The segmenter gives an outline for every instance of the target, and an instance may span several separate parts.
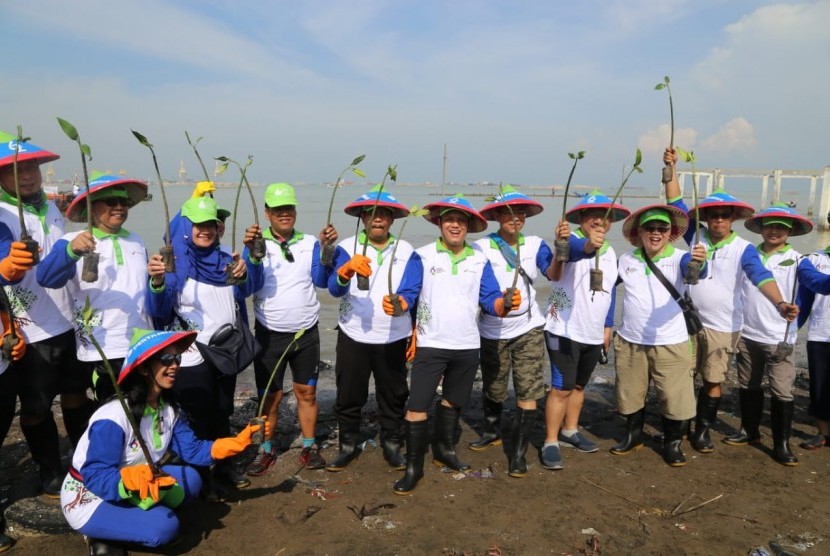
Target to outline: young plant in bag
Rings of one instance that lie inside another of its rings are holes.
[[[681,158],[686,162],[691,164],[692,170],[693,194],[693,201],[695,208],[695,231],[693,245],[699,244],[700,222],[700,214],[698,206],[698,190],[696,169],[695,164],[696,160],[693,151],[686,151],[677,146],[676,151]],[[698,284],[700,274],[702,267],[702,263],[696,260],[690,260],[687,266],[687,271],[684,277],[684,283],[691,285]],[[667,167],[671,173],[671,168],[667,166]]]
[[[18,157],[20,150],[20,145],[29,141],[31,138],[22,136],[22,126],[17,125],[17,135],[15,141],[13,160],[13,176],[15,187],[15,194],[17,202],[19,222],[21,233],[19,241],[25,245],[27,250],[32,256],[34,265],[38,264],[40,260],[40,248],[38,243],[29,233],[25,226],[23,206],[23,202],[21,198],[18,173]]]
[[[670,88],[670,80],[669,76],[664,76],[663,82],[657,84],[654,88],[659,91],[664,89],[668,92],[670,111],[670,149],[674,150],[674,135],[675,130],[673,104],[673,100]],[[667,165],[662,168],[662,183],[667,184],[672,179],[672,170],[670,166]]]
[[[221,175],[228,167],[228,164],[234,164],[240,171],[240,181],[238,185],[235,197],[233,214],[232,219],[232,231],[231,250],[235,253],[236,237],[236,226],[239,202],[243,181],[247,189],[252,205],[254,217],[254,224],[259,228],[260,226],[256,201],[246,174],[248,167],[252,164],[253,156],[249,154],[245,165],[241,165],[236,161],[224,156],[217,157],[216,160],[222,163],[218,170]],[[258,234],[254,239],[252,246],[249,250],[250,255],[253,259],[260,260],[265,257],[265,244],[262,235]]]
[[[354,158],[352,162],[345,168],[340,173],[332,189],[327,215],[326,226],[332,226],[332,215],[334,200],[337,190],[341,187],[343,176],[350,170],[354,175],[362,178],[366,177],[365,173],[358,166],[364,160],[366,155],[362,154]],[[335,244],[328,242],[321,245],[321,263],[325,266],[332,266],[335,249]]]
[[[134,130],[130,130],[139,143],[146,147],[150,150],[159,185],[161,191],[166,225],[166,234],[164,240],[164,245],[159,251],[165,266],[165,272],[172,273],[176,273],[175,260],[171,243],[170,219],[169,206],[167,201],[166,194],[153,146],[144,135]]]
[[[378,189],[376,198],[371,211],[370,221],[373,221],[375,216],[376,210],[384,188],[387,177],[393,182],[396,182],[397,176],[396,167],[398,166],[389,164]],[[359,290],[368,291],[370,286],[369,278],[358,274],[357,277],[357,286]],[[368,234],[367,232],[364,239],[362,251],[362,255],[365,257],[367,252],[369,240]],[[360,221],[360,217],[358,217],[358,224]]]
[[[585,157],[585,151],[580,151],[577,153],[568,153],[569,158],[574,160],[573,165],[569,174],[564,193],[561,221],[565,221],[566,215],[568,194],[571,183],[578,161]],[[567,262],[570,255],[570,245],[568,239],[562,239],[557,237],[554,241],[555,256],[555,260],[562,262]]]
[[[400,296],[393,292],[393,271],[396,253],[399,244],[402,239],[405,228],[408,223],[410,218],[415,217],[421,217],[427,215],[429,211],[421,208],[416,205],[411,208],[409,214],[405,218],[393,247],[391,255],[391,261],[388,272],[387,281],[390,302],[392,303],[393,309],[393,316],[400,316],[405,314],[401,301]]]

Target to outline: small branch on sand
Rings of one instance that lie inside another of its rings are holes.
[[[702,507],[723,497],[723,494],[719,494],[719,495],[713,498],[683,511],[675,513],[675,511],[671,512],[671,516],[676,517],[696,510]]]
[[[672,516],[676,515],[676,512],[689,500],[697,493],[693,493],[679,503],[677,505],[671,512],[670,515]]]
[[[756,519],[748,517],[725,513],[721,512],[715,512],[715,516],[716,515],[735,518],[755,524],[761,523]]]
[[[644,511],[645,509],[638,503],[622,495],[612,491],[606,488],[591,481],[584,477],[581,477],[583,481],[609,494],[613,495],[626,501],[636,506],[640,510]]]

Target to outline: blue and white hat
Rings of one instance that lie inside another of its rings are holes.
[[[496,214],[499,208],[508,205],[512,207],[521,207],[525,209],[528,217],[535,216],[543,211],[543,206],[542,204],[519,192],[510,184],[506,184],[495,198],[493,202],[483,208],[480,212],[482,216],[488,220],[496,220]]]
[[[609,219],[612,222],[623,220],[632,212],[629,209],[619,204],[613,203],[612,199],[602,194],[599,190],[595,189],[583,196],[581,200],[574,206],[566,212],[566,219],[569,223],[576,224],[581,224],[581,218],[580,214],[582,210],[597,209],[607,210],[612,207]]]
[[[18,150],[18,163],[32,160],[36,161],[40,164],[56,160],[61,157],[56,154],[41,148],[31,143],[27,142],[23,143],[17,149],[17,136],[4,131],[0,130],[0,167],[13,165],[15,150]]]
[[[99,172],[93,172],[89,186],[90,198],[94,201],[114,197],[124,198],[129,200],[131,207],[145,199],[147,195],[148,187],[146,183],[136,180],[122,178],[118,176],[106,174]],[[80,194],[76,196],[66,209],[66,218],[73,222],[82,222],[86,220],[86,200],[87,194],[84,189]]]
[[[793,209],[782,203],[777,203],[756,213],[745,221],[745,227],[752,232],[760,234],[763,226],[770,224],[780,224],[790,229],[789,236],[795,236],[806,235],[812,230],[813,226],[812,222],[808,219],[800,215]]]
[[[732,195],[721,189],[716,189],[711,194],[700,201],[696,209],[700,211],[704,211],[709,208],[716,208],[721,207],[734,209],[734,219],[745,219],[751,217],[756,210],[750,205],[741,201]],[[695,208],[689,211],[690,218],[694,218]],[[705,219],[704,214],[700,217]]]
[[[463,212],[469,215],[470,221],[468,231],[474,233],[484,231],[488,225],[487,221],[461,193],[447,198],[428,204],[422,207],[430,212],[423,217],[435,225],[439,225],[441,216],[452,210]]]
[[[168,346],[175,345],[182,352],[186,351],[195,340],[197,335],[197,331],[153,331],[137,328],[133,332],[130,348],[125,358],[117,380],[119,384],[135,369]]]
[[[403,218],[409,215],[409,209],[401,203],[392,195],[386,190],[380,191],[380,185],[376,185],[373,189],[357,198],[357,199],[345,207],[344,212],[349,215],[359,217],[366,211],[371,211],[377,201],[377,206],[389,209],[393,212],[393,218]]]

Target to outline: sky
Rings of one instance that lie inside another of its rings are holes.
[[[132,137],[133,128],[153,142],[165,178],[174,178],[182,160],[192,180],[202,173],[183,133],[202,138],[198,146],[212,173],[212,158],[223,155],[241,161],[254,156],[248,175],[254,182],[330,183],[357,154],[367,155],[362,167],[370,180],[380,180],[388,164],[397,164],[399,183],[441,182],[444,144],[447,148],[446,181],[461,183],[485,181],[548,185],[565,183],[572,163],[567,153],[585,150],[573,182],[614,190],[640,147],[644,172],[631,178],[634,187],[659,188],[661,154],[669,139],[669,96],[653,88],[668,74],[675,108],[675,144],[695,152],[698,168],[821,169],[830,164],[830,71],[830,1],[658,0],[509,1],[465,0],[177,0],[8,0],[0,3],[0,42],[5,53],[0,71],[0,128],[13,133],[19,124],[34,143],[63,155],[53,168],[64,179],[80,169],[80,153],[56,124],[56,115],[73,123],[92,150],[92,169],[119,170],[142,180],[154,175],[149,151]]]

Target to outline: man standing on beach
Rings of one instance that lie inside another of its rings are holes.
[[[480,308],[493,315],[506,316],[510,310],[521,306],[521,295],[518,287],[508,301],[500,289],[489,262],[478,246],[466,244],[467,232],[482,232],[488,223],[461,194],[424,206],[430,213],[424,217],[440,227],[441,235],[436,242],[419,248],[396,293],[402,300],[404,310],[417,304],[417,336],[418,346],[411,372],[411,394],[405,420],[407,447],[405,476],[394,484],[394,493],[401,495],[409,495],[423,476],[423,466],[428,432],[428,411],[439,384],[443,380],[441,399],[435,406],[435,427],[432,446],[433,463],[466,473],[471,466],[460,461],[456,453],[456,434],[461,410],[468,402],[479,361],[480,337],[476,321]],[[390,296],[384,296],[384,310],[391,315],[393,311]]]
[[[484,411],[484,429],[480,438],[469,445],[470,450],[479,451],[501,443],[501,415],[504,402],[507,398],[509,381],[512,373],[517,409],[508,456],[508,475],[517,478],[525,477],[528,471],[525,457],[537,413],[537,400],[544,396],[543,372],[544,354],[544,342],[543,329],[545,320],[536,301],[536,292],[533,283],[549,269],[552,258],[551,250],[543,239],[537,236],[526,236],[521,233],[527,218],[542,213],[542,204],[506,185],[494,201],[481,210],[482,217],[499,222],[499,230],[474,242],[488,258],[501,290],[506,290],[513,285],[515,272],[520,274],[516,287],[526,293],[522,297],[522,305],[513,309],[507,317],[496,316],[481,312],[478,324],[481,340],[482,399]]]
[[[266,255],[263,260],[265,280],[263,288],[254,293],[255,335],[263,350],[262,355],[254,361],[256,383],[259,396],[266,396],[266,413],[272,437],[266,438],[254,460],[247,469],[247,475],[258,476],[266,473],[276,460],[276,448],[273,439],[277,432],[277,421],[279,406],[283,398],[283,382],[287,365],[291,366],[294,394],[297,400],[298,418],[302,436],[300,463],[308,469],[322,469],[326,465],[315,439],[318,410],[316,391],[320,353],[320,338],[317,326],[320,306],[315,287],[326,288],[332,268],[320,264],[320,242],[336,242],[338,232],[330,225],[321,231],[319,240],[296,230],[297,200],[294,188],[286,183],[275,183],[268,186],[265,192],[265,213],[271,225],[262,232],[266,242]],[[275,369],[278,360],[289,346],[300,329],[306,330],[296,343],[296,348],[286,355],[279,368]],[[277,373],[267,393],[265,388],[273,371]]]
[[[694,434],[690,437],[692,446],[701,453],[711,453],[715,448],[708,431],[715,425],[722,394],[721,384],[725,381],[731,356],[735,351],[743,323],[744,307],[743,278],[747,279],[768,300],[774,305],[778,314],[788,320],[794,320],[798,312],[798,307],[785,301],[771,272],[763,265],[756,249],[752,244],[738,236],[732,229],[733,222],[751,217],[755,209],[719,188],[709,196],[701,200],[697,208],[706,225],[693,220],[683,237],[690,246],[694,240],[696,229],[700,227],[699,240],[707,248],[708,279],[689,287],[691,297],[700,314],[703,327],[696,355],[697,361],[696,370],[703,382],[698,395]],[[664,164],[672,169],[672,178],[666,185],[666,198],[670,204],[679,208],[694,218],[695,209],[689,210],[683,201],[675,167],[677,156],[673,150],[666,149],[663,159]]]
[[[383,298],[389,292],[387,279],[391,270],[392,288],[398,287],[414,251],[411,245],[394,237],[390,232],[393,220],[409,216],[409,210],[388,193],[375,188],[346,206],[345,212],[362,220],[365,229],[358,235],[345,239],[339,244],[334,266],[338,270],[329,277],[329,292],[340,299],[335,371],[337,390],[334,410],[339,426],[339,454],[327,467],[327,471],[341,471],[359,455],[361,411],[368,398],[370,376],[374,376],[380,429],[380,439],[384,458],[393,469],[403,470],[406,463],[400,452],[403,440],[403,421],[409,390],[407,383],[406,352],[412,329],[412,319],[408,310],[391,317],[383,311]],[[353,278],[356,273],[369,278],[369,290],[361,290]],[[361,255],[360,251],[365,244],[368,256]]]

